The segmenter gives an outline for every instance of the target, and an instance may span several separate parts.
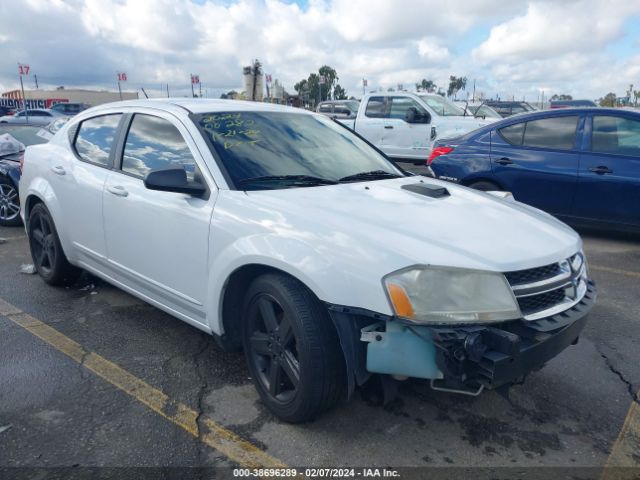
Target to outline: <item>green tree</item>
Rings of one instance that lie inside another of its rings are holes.
[[[315,73],[311,73],[307,80],[307,86],[309,98],[311,102],[315,105],[319,102],[320,94],[319,76]]]
[[[331,93],[338,79],[339,79],[336,70],[326,64],[320,68],[318,73],[320,76],[324,76],[325,80],[324,84],[320,85],[321,100],[326,100],[331,99]]]
[[[336,84],[333,91],[333,98],[336,100],[346,100],[347,98],[346,91],[338,84]]]
[[[611,92],[607,94],[599,101],[600,106],[605,107],[615,107],[616,105],[617,96],[615,93]]]
[[[232,90],[226,93],[222,93],[220,97],[222,99],[235,99],[238,94],[239,93],[234,90]]]
[[[450,80],[447,92],[447,96],[449,97],[453,96],[455,99],[455,95],[461,90],[465,90],[467,81],[467,77],[455,77],[454,75],[450,76]]]
[[[573,100],[572,96],[568,94],[564,94],[558,95],[559,94],[555,94],[548,100],[552,101],[556,101]]]
[[[634,99],[634,105],[637,106],[640,98],[640,90],[635,90],[633,91]]]
[[[430,93],[434,92],[436,88],[436,84],[431,80],[428,80],[423,78],[419,83],[416,83],[416,90],[421,91],[425,91]]]

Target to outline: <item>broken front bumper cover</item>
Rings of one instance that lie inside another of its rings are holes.
[[[462,393],[477,394],[484,388],[494,389],[520,381],[529,373],[538,369],[570,345],[575,344],[587,321],[587,315],[595,302],[597,293],[595,284],[589,280],[586,293],[580,302],[561,313],[533,321],[519,320],[484,326],[435,326],[417,325],[395,319],[371,324],[361,329],[361,340],[367,343],[366,370],[372,373],[390,374],[399,377],[420,377],[439,381],[439,389],[454,390]]]

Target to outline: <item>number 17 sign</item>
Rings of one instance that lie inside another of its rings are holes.
[[[19,75],[29,75],[30,67],[29,65],[23,64],[18,64]]]

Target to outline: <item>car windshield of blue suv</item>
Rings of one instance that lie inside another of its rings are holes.
[[[280,112],[216,112],[197,115],[194,119],[214,149],[237,190],[261,190],[318,186],[346,182],[380,180],[403,176],[402,172],[395,167],[382,155],[348,130],[323,116]]]

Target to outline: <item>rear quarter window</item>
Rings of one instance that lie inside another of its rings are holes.
[[[121,114],[110,114],[91,118],[83,121],[80,125],[74,143],[74,149],[81,159],[105,167],[110,165],[110,154],[114,141],[121,116]]]
[[[521,146],[525,127],[525,123],[521,122],[498,129],[500,136],[508,143],[512,145]]]

